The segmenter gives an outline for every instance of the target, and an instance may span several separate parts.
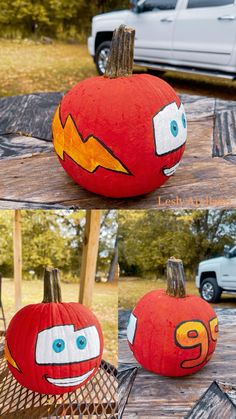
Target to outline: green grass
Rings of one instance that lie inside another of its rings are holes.
[[[66,43],[55,41],[53,44],[47,45],[31,40],[8,40],[0,39],[1,60],[0,61],[0,96],[24,94],[36,92],[61,91],[67,91],[82,79],[97,75],[94,63],[89,53],[85,44],[75,44],[71,45]],[[218,97],[229,99],[236,99],[236,82],[203,76],[189,75],[182,73],[166,72],[162,77],[176,89],[180,93],[198,94],[202,95]],[[144,72],[145,69],[137,70]]]
[[[162,280],[152,280],[133,278],[121,278],[119,282],[119,309],[133,309],[136,304],[140,298],[148,292],[152,290],[159,289],[166,289],[166,281]],[[221,301],[216,305],[222,308],[225,307],[229,307],[236,308],[236,296],[222,295]],[[194,281],[187,281],[186,284],[187,293],[200,296]]]
[[[117,358],[118,354],[117,341],[117,286],[110,284],[96,284],[94,289],[92,310],[100,321],[103,330],[105,346],[103,357],[106,360],[110,362],[114,365],[117,365]],[[22,281],[22,290],[23,306],[42,301],[43,285],[41,281]],[[8,324],[15,312],[14,301],[14,284],[12,280],[4,279],[3,282],[2,296],[3,304]],[[79,284],[69,284],[61,283],[62,291],[63,301],[68,302],[77,301],[79,290]]]
[[[96,75],[96,70],[92,59],[88,53],[86,45],[81,45],[77,44],[71,45],[65,43],[55,42],[49,45],[44,45],[38,42],[28,41],[27,42],[16,40],[17,41],[0,40],[1,59],[0,62],[0,77],[1,81],[0,88],[0,96],[24,94],[35,92],[60,91],[67,91],[78,82],[85,78]]]

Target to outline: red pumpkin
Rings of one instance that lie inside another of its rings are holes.
[[[87,308],[78,303],[62,303],[48,302],[50,303],[33,304],[22,308],[12,319],[8,328],[6,336],[5,354],[9,368],[16,380],[23,386],[35,392],[46,394],[60,394],[74,390],[85,384],[96,372],[100,365],[103,348],[103,339],[100,325],[94,314]]]
[[[81,82],[65,95],[55,115],[52,128],[54,148],[64,169],[78,184],[92,192],[109,197],[128,197],[148,193],[161,186],[175,173],[184,152],[187,133],[186,117],[184,108],[174,90],[164,81],[156,77],[145,74],[136,74],[125,77],[112,78],[106,77],[94,77]]]
[[[210,305],[199,297],[192,295],[186,295],[182,297],[169,296],[165,290],[156,290],[148,293],[138,302],[131,315],[127,331],[128,343],[137,361],[146,369],[160,375],[173,377],[189,375],[196,372],[206,365],[210,359],[215,349],[218,333],[218,322],[216,314]]]

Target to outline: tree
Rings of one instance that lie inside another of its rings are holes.
[[[9,32],[13,34],[17,31],[23,36],[29,36],[33,34],[40,35],[48,35],[56,37],[68,36],[72,33],[82,35],[84,38],[88,36],[91,26],[91,21],[93,16],[99,13],[128,7],[130,1],[126,0],[120,0],[119,2],[112,0],[100,0],[96,2],[89,0],[22,0],[0,0],[0,29],[2,36]]]
[[[175,256],[182,259],[187,273],[193,275],[196,267],[201,260],[222,254],[224,245],[227,244],[232,245],[236,240],[236,212],[223,210],[221,211],[211,211],[207,210],[201,211],[186,211],[120,211],[118,216],[119,228],[119,258],[122,275],[158,275],[162,276],[165,270],[166,260],[171,256]]]
[[[28,210],[22,210],[22,234],[23,264],[23,277],[26,279],[34,277],[41,278],[45,266],[48,265],[59,268],[62,272],[62,278],[66,277],[68,281],[79,278],[82,254],[84,236],[85,218],[85,210],[76,211],[58,210],[57,211],[41,210],[34,211]],[[112,257],[117,231],[117,226],[116,211],[104,211],[102,215],[98,263],[97,269],[107,275]],[[13,222],[13,211],[0,211],[0,244],[1,248],[0,261],[0,271],[5,276],[13,276],[13,245],[12,240]]]

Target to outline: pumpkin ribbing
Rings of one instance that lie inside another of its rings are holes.
[[[60,278],[58,269],[46,268],[44,274],[44,297],[42,303],[25,306],[15,314],[8,327],[6,335],[5,355],[9,369],[18,382],[23,386],[33,391],[44,394],[62,394],[69,391],[73,391],[83,385],[96,374],[100,364],[103,350],[103,339],[100,325],[94,314],[86,307],[78,303],[66,303],[61,301]]]
[[[134,41],[135,31],[131,28],[122,26],[115,31],[110,55],[105,76],[93,77],[82,81],[64,96],[55,114],[52,127],[54,147],[59,159],[60,163],[69,175],[81,186],[90,191],[107,197],[122,198],[141,195],[151,192],[162,185],[174,174],[178,167],[184,151],[187,134],[187,125],[184,107],[174,91],[166,82],[148,74],[132,74],[134,50]]]
[[[204,367],[211,357],[215,349],[218,333],[218,322],[216,314],[210,305],[199,297],[195,295],[185,295],[185,279],[182,261],[174,258],[170,258],[167,263],[167,291],[159,289],[150,292],[145,295],[139,300],[131,314],[127,332],[128,343],[133,354],[137,361],[146,369],[160,375],[173,377],[189,375],[194,373]]]

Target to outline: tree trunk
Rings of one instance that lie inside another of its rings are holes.
[[[112,259],[110,265],[108,276],[108,282],[113,282],[115,278],[116,270],[118,262],[118,239],[116,238],[114,251]]]

